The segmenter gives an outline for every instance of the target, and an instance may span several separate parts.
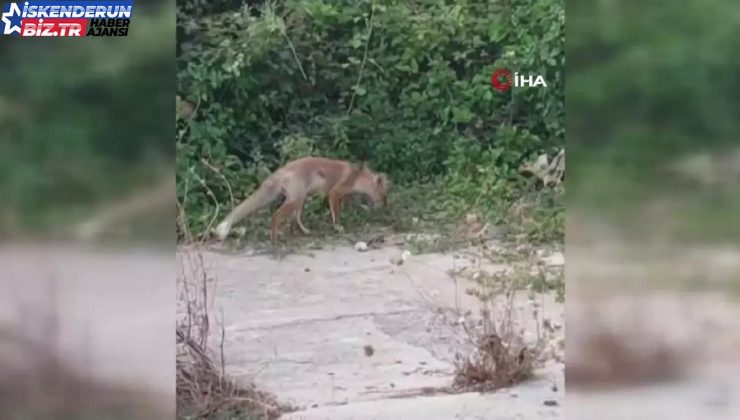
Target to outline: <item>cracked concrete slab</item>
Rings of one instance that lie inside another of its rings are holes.
[[[451,386],[454,372],[454,357],[467,338],[454,318],[467,311],[478,313],[479,301],[464,292],[472,284],[451,278],[446,272],[467,263],[453,253],[412,256],[400,266],[390,263],[402,250],[390,247],[359,252],[349,246],[338,246],[277,259],[269,255],[231,254],[203,250],[207,272],[216,279],[213,307],[223,321],[225,336],[223,350],[227,374],[246,383],[253,381],[262,389],[272,392],[282,401],[298,407],[300,411],[284,416],[289,419],[351,419],[406,418],[443,419],[464,418],[529,419],[562,417],[563,364],[553,360],[538,372],[538,379],[511,389],[489,394],[430,394],[431,390]],[[563,325],[563,305],[556,302],[555,295],[545,294],[536,297],[541,314]],[[517,313],[526,327],[527,308],[532,304],[524,292],[516,301]],[[214,337],[213,348],[219,348],[218,337]],[[488,269],[504,269],[503,265]]]

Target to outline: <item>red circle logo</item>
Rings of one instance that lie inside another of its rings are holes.
[[[491,79],[491,83],[493,88],[502,92],[504,92],[512,86],[513,82],[512,77],[512,73],[507,69],[498,69],[493,72]],[[502,78],[504,79],[502,82]]]

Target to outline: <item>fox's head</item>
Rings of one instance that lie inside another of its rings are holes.
[[[361,172],[356,181],[356,190],[365,194],[370,198],[376,208],[382,205],[388,206],[388,197],[389,181],[387,176],[382,173],[375,173],[363,165],[361,168]]]

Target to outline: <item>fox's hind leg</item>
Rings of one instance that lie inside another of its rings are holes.
[[[305,201],[307,197],[307,187],[299,183],[293,182],[284,184],[283,190],[285,197],[285,201],[281,207],[274,213],[272,223],[271,236],[274,244],[277,240],[279,226],[286,217],[291,216],[295,219],[299,227],[305,234],[309,233],[308,229],[304,226],[300,218]]]
[[[294,213],[299,208],[300,202],[294,201],[287,201],[272,215],[271,234],[271,239],[273,243],[276,243],[278,238],[278,229],[283,220],[286,217]]]

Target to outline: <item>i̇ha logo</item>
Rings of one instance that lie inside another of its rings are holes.
[[[496,69],[492,74],[491,83],[493,88],[502,92],[506,91],[512,87],[533,87],[542,86],[547,87],[544,77],[540,75],[532,76],[534,75],[521,75],[517,72],[513,73],[509,70],[505,68]]]

